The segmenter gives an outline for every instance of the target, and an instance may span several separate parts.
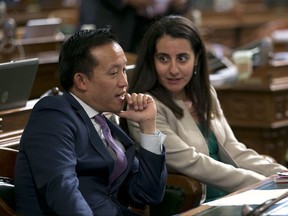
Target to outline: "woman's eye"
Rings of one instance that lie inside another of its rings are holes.
[[[185,62],[187,60],[187,56],[179,56],[178,58],[180,62]]]
[[[167,62],[168,60],[169,59],[165,56],[159,56],[158,59],[162,62]]]

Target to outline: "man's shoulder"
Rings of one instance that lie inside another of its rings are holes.
[[[65,95],[59,95],[55,96],[46,96],[42,98],[38,101],[36,105],[54,105],[54,106],[59,104],[60,105],[68,105],[70,104],[68,99],[66,99],[68,98],[63,96]]]
[[[69,101],[62,95],[58,95],[60,96],[46,96],[42,98],[35,104],[34,109],[34,110],[45,109],[58,109],[65,110],[71,108],[71,105]]]
[[[71,103],[67,97],[59,96],[48,96],[41,98],[34,107],[31,113],[30,118],[31,121],[42,121],[42,118],[45,119],[45,122],[50,122],[48,121],[54,122],[55,120],[59,123],[60,122],[64,123],[64,122],[68,123],[69,122],[78,121],[78,119],[76,116],[77,108],[74,108]]]

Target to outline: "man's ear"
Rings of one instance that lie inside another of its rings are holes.
[[[88,77],[85,74],[81,73],[75,73],[74,78],[74,82],[75,88],[79,89],[80,90],[87,90],[88,86],[87,85],[88,81]]]

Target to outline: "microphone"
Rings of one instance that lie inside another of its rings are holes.
[[[4,36],[1,42],[0,43],[0,51],[1,57],[0,59],[5,62],[22,59],[25,59],[25,53],[24,49],[22,45],[16,42],[16,23],[15,19],[11,18],[8,18],[4,20],[3,27],[3,36]]]
[[[288,192],[285,193],[277,198],[273,199],[270,199],[261,204],[255,208],[253,209],[252,207],[248,205],[244,205],[242,209],[242,216],[259,216],[271,207],[276,203],[285,198],[288,197]]]

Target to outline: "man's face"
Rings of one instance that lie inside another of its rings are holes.
[[[93,73],[91,79],[87,79],[87,89],[85,93],[85,102],[90,106],[96,110],[100,112],[113,112],[113,113],[121,111],[123,109],[125,96],[127,89],[128,84],[127,79],[126,71],[125,69],[127,60],[124,51],[118,43],[109,43],[95,48],[91,50],[92,56],[98,60],[99,64],[93,69]]]

